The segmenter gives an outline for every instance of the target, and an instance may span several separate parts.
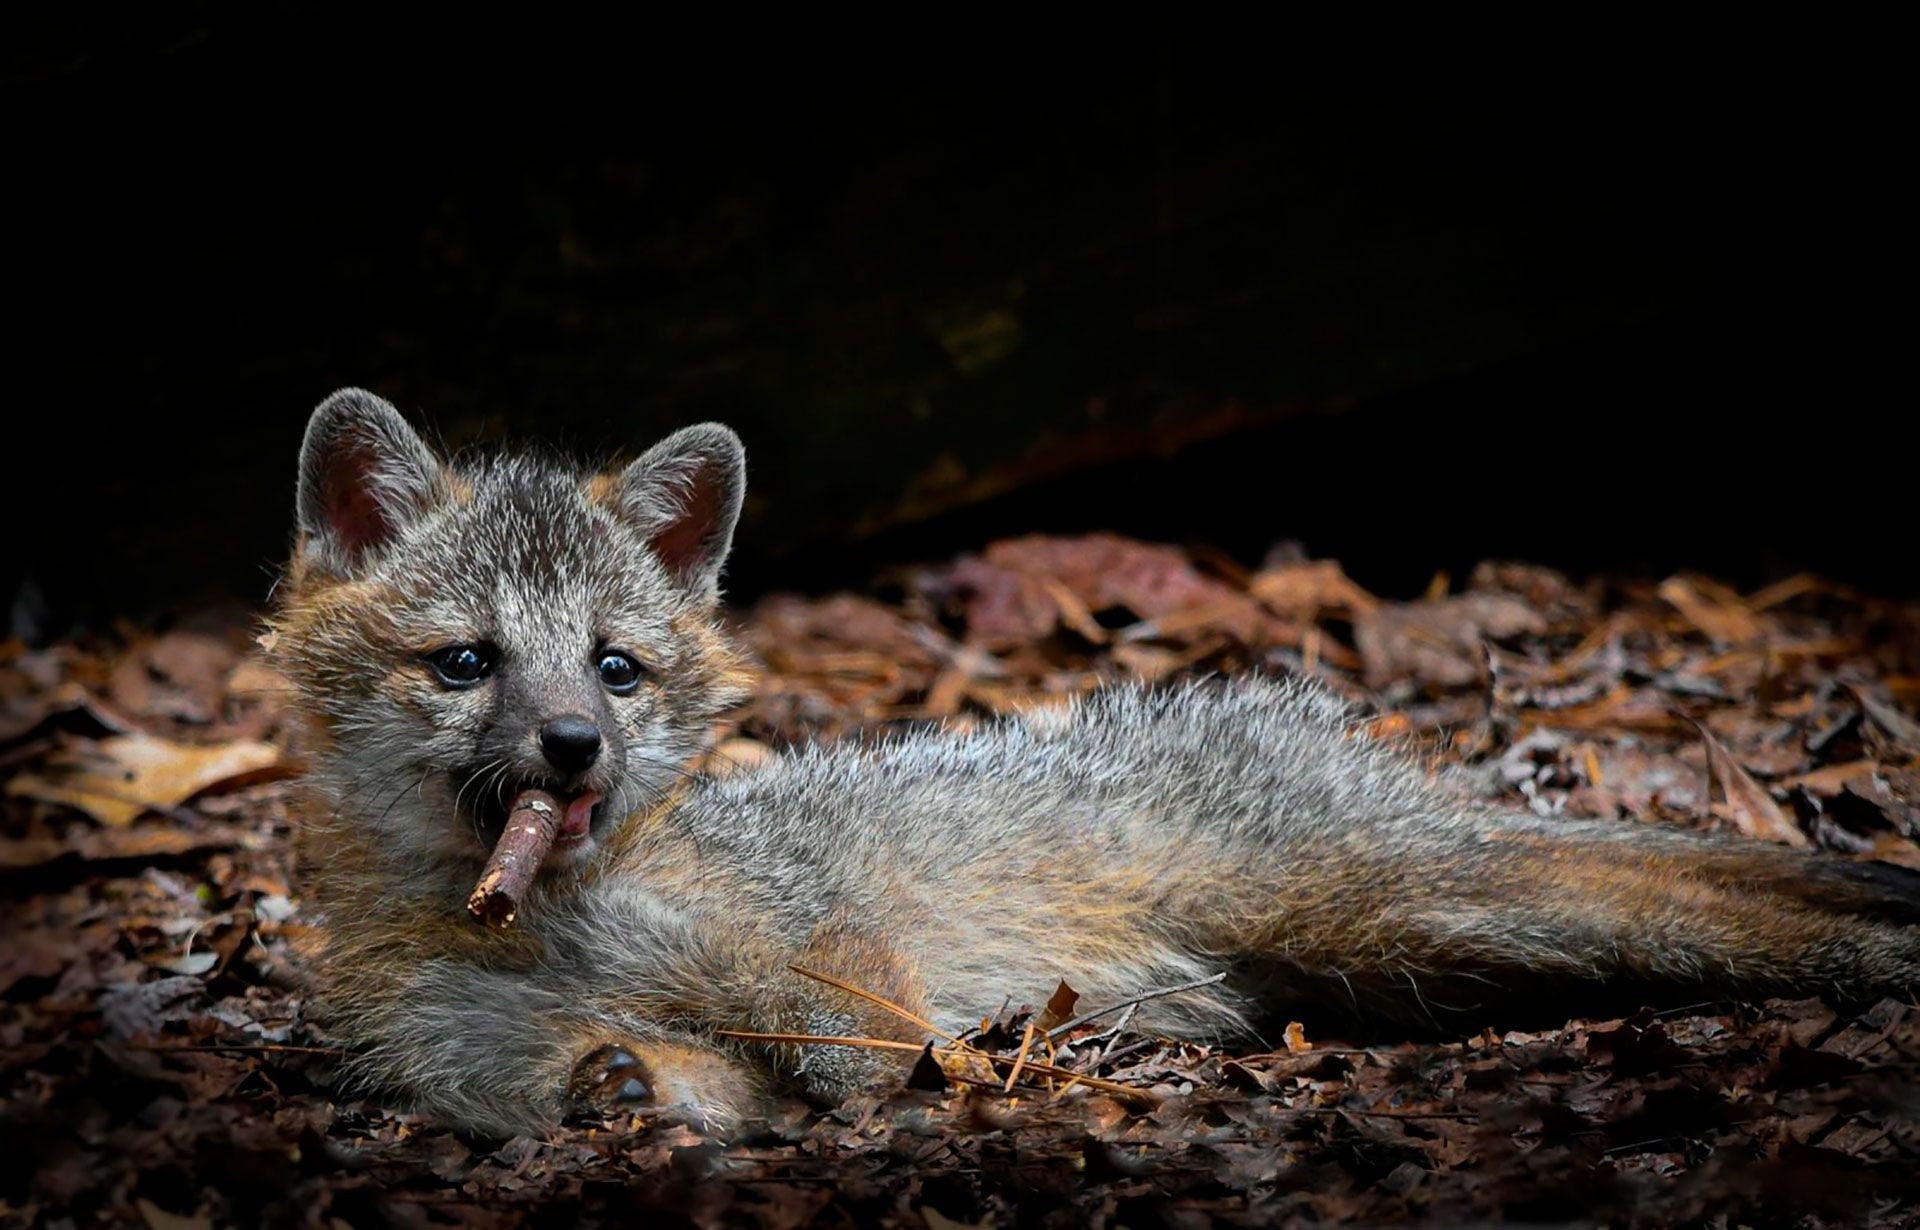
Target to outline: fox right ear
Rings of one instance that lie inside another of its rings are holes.
[[[389,402],[360,389],[343,389],[326,398],[314,411],[307,426],[300,457],[297,513],[307,555],[330,570],[347,574],[430,507],[445,482],[441,462]]]

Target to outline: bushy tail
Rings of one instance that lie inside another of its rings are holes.
[[[1776,995],[1821,994],[1849,1002],[1920,989],[1920,875],[1889,864],[1857,862],[1646,826],[1546,821],[1511,815],[1476,825],[1446,824],[1422,829],[1420,852],[1388,851],[1370,872],[1350,852],[1295,867],[1275,887],[1280,910],[1249,921],[1240,943],[1256,952],[1257,994],[1276,1011],[1309,1011],[1314,1004],[1344,1005],[1363,1021],[1383,1018],[1455,1028],[1525,1018],[1562,1019],[1577,1012]]]

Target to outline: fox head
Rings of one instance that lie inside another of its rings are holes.
[[[717,423],[681,429],[617,472],[594,473],[523,455],[453,465],[435,454],[390,404],[361,390],[341,390],[319,405],[308,424],[299,463],[296,549],[272,619],[272,651],[316,737],[313,778],[334,825],[360,825],[395,869],[479,865],[501,834],[509,801],[520,788],[540,785],[569,803],[549,869],[582,867],[618,822],[667,796],[715,715],[742,695],[737,659],[716,625],[719,579],[742,503],[746,459],[737,435]]]

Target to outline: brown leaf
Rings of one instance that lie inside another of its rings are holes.
[[[1080,994],[1062,980],[1034,1021],[1039,1032],[1051,1031],[1072,1018]]]
[[[1439,687],[1462,687],[1480,682],[1485,670],[1481,641],[1545,632],[1545,620],[1520,600],[1501,594],[1475,593],[1439,600],[1380,606],[1359,615],[1355,621],[1355,635],[1369,686],[1380,687],[1406,676]]]
[[[1726,797],[1725,811],[1716,809],[1716,813],[1729,820],[1739,831],[1748,836],[1804,848],[1812,844],[1763,787],[1759,785],[1703,724],[1695,722],[1706,750],[1710,779],[1719,784]]]
[[[173,718],[196,723],[210,723],[219,713],[225,682],[235,663],[236,651],[222,639],[195,632],[176,630],[155,638],[126,652],[115,665],[109,681],[110,696],[119,707],[139,715]]]
[[[1737,593],[1722,586],[1700,579],[1675,576],[1662,583],[1658,595],[1677,609],[1686,620],[1717,643],[1725,645],[1742,645],[1765,639],[1767,632],[1766,620],[1754,613]]]
[[[1869,856],[1878,861],[1891,863],[1920,871],[1920,846],[1910,839],[1884,832],[1874,838]]]
[[[1920,755],[1920,724],[1870,689],[1859,685],[1850,685],[1849,689],[1857,699],[1868,717],[1905,752]]]
[[[257,844],[247,831],[226,825],[212,824],[189,829],[171,825],[134,826],[126,829],[77,829],[63,837],[30,837],[19,839],[0,839],[0,870],[13,870],[42,865],[72,854],[85,861],[140,860],[179,855],[204,850],[243,848]]]
[[[1844,790],[1850,781],[1870,776],[1879,769],[1877,762],[1870,760],[1857,760],[1825,767],[1782,779],[1778,783],[1782,788],[1803,788],[1813,793],[1833,796]]]
[[[993,543],[982,556],[961,559],[941,579],[964,597],[969,638],[989,648],[1006,648],[1046,637],[1064,623],[1085,628],[1099,612],[1121,607],[1142,621],[1162,621],[1161,636],[1174,637],[1197,628],[1220,629],[1245,644],[1261,643],[1273,629],[1273,621],[1244,593],[1197,571],[1188,556],[1177,548],[1138,542],[1107,533],[1076,537],[1032,536]],[[1063,609],[1062,592],[1079,604],[1070,611]]]
[[[271,769],[280,763],[280,749],[265,742],[242,740],[206,745],[183,744],[139,733],[112,737],[75,748],[46,766],[44,774],[24,774],[7,783],[7,794],[70,805],[113,827],[125,827],[146,810],[171,808],[208,789]]]
[[[165,1211],[146,1198],[139,1198],[137,1202],[137,1207],[148,1230],[211,1230],[212,1220],[203,1214],[184,1216]]]
[[[8,698],[0,704],[0,746],[59,730],[80,734],[125,733],[133,728],[132,723],[91,695],[78,683],[67,679],[49,691]]]
[[[1379,600],[1349,579],[1335,560],[1315,560],[1283,564],[1257,573],[1248,586],[1251,594],[1283,618],[1311,621],[1330,615],[1350,618],[1380,605]]]
[[[906,1088],[935,1092],[942,1092],[950,1086],[944,1071],[934,1053],[934,1042],[929,1039],[912,1068],[906,1081]]]

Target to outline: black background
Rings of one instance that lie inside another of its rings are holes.
[[[6,583],[21,633],[212,596],[260,600],[288,537],[294,455],[306,412],[330,388],[356,382],[386,394],[453,445],[536,438],[597,454],[636,450],[674,425],[719,416],[748,439],[755,491],[731,583],[736,595],[857,582],[886,561],[934,556],[1016,530],[1105,528],[1218,544],[1248,560],[1289,537],[1389,593],[1417,589],[1432,570],[1505,554],[1585,570],[1701,568],[1752,584],[1804,566],[1912,594],[1905,196],[1895,188],[1908,151],[1876,33],[1644,28],[1422,32],[1092,25],[1039,30],[954,12],[951,28],[628,22],[346,4],[27,6],[10,9],[3,130],[11,179]],[[936,474],[1023,476],[959,498],[922,499]]]

